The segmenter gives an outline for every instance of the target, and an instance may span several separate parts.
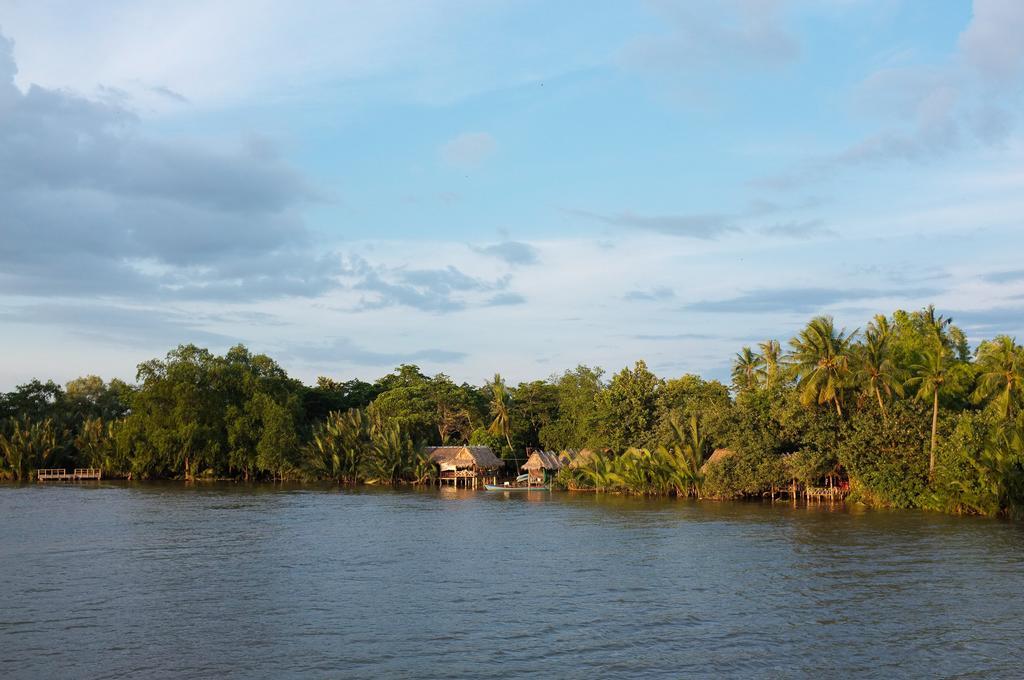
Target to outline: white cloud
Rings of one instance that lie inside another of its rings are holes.
[[[159,109],[181,104],[165,94],[169,91],[202,106],[219,106],[250,97],[280,96],[292,89],[333,79],[365,78],[417,60],[428,44],[438,44],[439,28],[478,11],[466,3],[316,1],[290,5],[270,0],[185,0],[169,3],[152,0],[113,0],[86,8],[75,0],[57,0],[45,3],[27,2],[4,6],[3,30],[17,39],[22,69],[18,82],[23,88],[32,83],[91,92],[99,84],[116,87],[131,93],[141,107]]]
[[[1024,74],[1024,4],[1018,0],[974,0],[973,15],[970,25],[960,36],[959,46],[970,64],[986,77],[1012,85],[1015,81],[1019,82]]]
[[[35,85],[22,92],[11,80],[16,70],[9,42],[0,34],[0,205],[4,206],[0,255],[0,292],[30,295],[105,295],[126,298],[262,298],[281,295],[316,295],[331,287],[341,264],[328,253],[316,252],[300,211],[317,195],[303,175],[257,139],[217,145],[150,136],[141,121],[121,106]]]

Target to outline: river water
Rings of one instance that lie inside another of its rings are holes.
[[[552,677],[759,677],[840,675],[844,677],[1022,677],[1021,652],[1024,645],[1024,526],[1007,522],[912,512],[887,512],[780,504],[693,502],[560,493],[519,495],[479,492],[161,484],[0,487],[0,676],[13,678]]]

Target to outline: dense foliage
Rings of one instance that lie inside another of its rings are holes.
[[[691,375],[662,380],[641,361],[606,378],[602,369],[581,365],[560,375],[511,386],[498,374],[481,386],[456,383],[444,374],[426,375],[415,365],[403,365],[373,383],[322,377],[311,387],[293,379],[272,359],[237,345],[222,356],[189,344],[139,366],[134,385],[87,376],[62,385],[35,380],[0,396],[0,477],[29,480],[36,469],[47,467],[100,467],[106,475],[134,478],[332,479],[341,482],[427,482],[436,472],[422,450],[427,444],[488,444],[506,460],[522,461],[529,449],[587,450],[555,480],[567,488],[728,498],[771,494],[780,489],[821,484],[824,479],[848,481],[854,498],[871,504],[1014,516],[1024,512],[1024,349],[1004,335],[971,349],[963,332],[931,308],[873,318],[862,332],[837,328],[830,317],[813,318],[787,345],[771,339],[736,353],[730,386]]]

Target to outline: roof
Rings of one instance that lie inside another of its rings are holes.
[[[583,449],[581,450],[568,450],[563,453],[567,456],[569,461],[568,465],[572,468],[577,468],[587,464],[595,455],[591,449]]]
[[[568,463],[570,458],[552,451],[533,451],[525,464],[520,467],[524,470],[538,470],[542,469],[551,470],[558,470]]]
[[[724,459],[730,458],[736,455],[734,451],[724,448],[719,448],[714,451],[709,458],[705,461],[701,467],[701,472],[704,473],[712,465],[720,463]]]
[[[489,469],[502,467],[505,463],[495,455],[489,446],[442,446],[440,447],[427,447],[426,451],[429,455],[431,460],[438,463],[446,463],[462,467],[470,467],[475,466],[482,469]]]

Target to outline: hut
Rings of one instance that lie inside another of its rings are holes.
[[[701,474],[707,474],[709,468],[720,463],[725,460],[733,457],[736,455],[734,451],[724,448],[720,448],[715,450],[707,460],[703,464],[700,469]]]
[[[488,446],[442,446],[426,448],[431,460],[440,466],[439,484],[461,485],[475,488],[482,481],[496,483],[497,472],[504,464]]]
[[[566,459],[566,465],[571,468],[577,468],[586,465],[595,455],[591,449],[584,449],[580,450],[570,449],[563,452],[562,455]]]
[[[530,454],[526,463],[520,467],[528,474],[528,482],[529,486],[542,485],[548,480],[549,476],[556,473],[570,463],[570,457],[567,452],[561,454],[551,451],[544,451],[534,450]]]

